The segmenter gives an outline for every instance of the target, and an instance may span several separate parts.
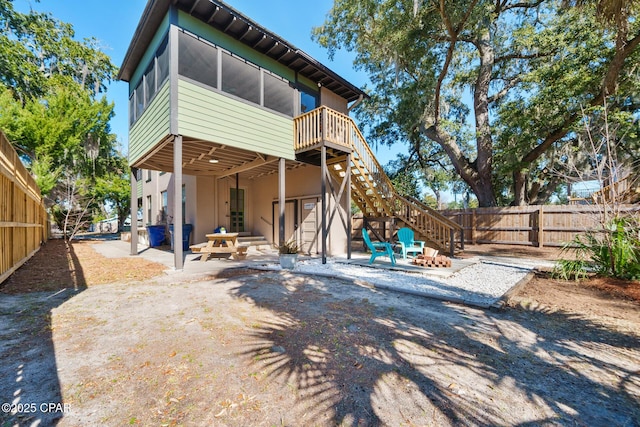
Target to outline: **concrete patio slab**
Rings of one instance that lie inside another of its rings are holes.
[[[411,259],[396,259],[396,266],[392,265],[387,259],[378,258],[371,264],[369,264],[370,255],[358,252],[352,254],[352,260],[336,258],[332,260],[336,262],[364,266],[362,267],[378,268],[391,271],[401,271],[421,274],[429,276],[445,278],[449,277],[464,268],[481,261],[476,258],[463,259],[455,258],[451,258],[451,267],[440,267],[436,268],[424,267],[413,264]]]

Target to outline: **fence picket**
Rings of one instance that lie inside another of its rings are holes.
[[[600,211],[599,206],[577,205],[531,205],[533,206],[442,210],[440,213],[463,227],[464,231],[465,241],[472,244],[479,243],[511,244],[518,245],[543,246],[561,246],[573,240],[575,236],[589,230],[597,229],[600,225],[598,220]],[[618,208],[621,213],[633,213],[640,214],[640,204],[623,205]]]
[[[21,162],[18,155],[4,134],[0,130],[0,283],[7,279],[11,274],[31,257],[48,238],[48,218],[39,189],[34,179]]]

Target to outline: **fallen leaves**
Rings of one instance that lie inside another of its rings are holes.
[[[236,395],[235,400],[228,399],[218,402],[218,405],[222,407],[222,408],[218,413],[214,415],[215,418],[219,418],[228,415],[233,415],[233,412],[243,409],[254,410],[259,410],[259,405],[255,396],[248,395],[244,393]]]
[[[71,287],[77,289],[85,287],[108,283],[121,282],[143,281],[162,274],[166,266],[137,257],[113,258],[107,258],[96,252],[93,248],[95,242],[85,241],[73,241],[67,250],[64,240],[59,239],[50,240],[26,263],[13,274],[3,285],[1,289],[3,293],[14,294],[45,291],[55,291]]]

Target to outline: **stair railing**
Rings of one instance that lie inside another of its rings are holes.
[[[411,196],[402,197],[407,220],[417,223],[418,226],[428,232],[424,235],[433,240],[439,245],[444,248],[449,248],[450,255],[453,255],[455,248],[455,234],[458,233],[459,237],[460,247],[464,250],[464,231],[463,227],[450,219],[444,216],[421,201]]]
[[[351,184],[357,188],[355,194],[367,198],[371,205],[382,210],[379,214],[400,218],[409,226],[416,230],[442,249],[448,248],[452,255],[455,248],[454,236],[456,231],[459,231],[463,245],[462,227],[415,199],[400,196],[374,155],[361,132],[351,117],[324,106],[294,118],[294,149],[298,151],[312,148],[326,142],[351,148],[353,152],[351,173],[357,170],[362,179],[356,177]]]

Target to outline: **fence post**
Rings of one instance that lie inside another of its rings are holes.
[[[475,245],[477,236],[476,237],[477,218],[476,209],[473,209],[472,212],[470,237],[471,241],[472,244]]]
[[[363,214],[363,218],[362,231],[367,233],[368,227],[369,229],[367,217]],[[367,247],[363,236],[363,241],[362,248],[363,246],[363,251],[366,252]]]
[[[16,270],[31,258],[40,248],[41,244],[45,242],[48,235],[46,228],[47,220],[47,214],[40,191],[34,179],[22,163],[17,153],[2,131],[0,131],[0,192],[0,284]]]
[[[544,210],[542,204],[539,208],[538,213],[538,247],[542,248],[543,246],[544,248]]]

